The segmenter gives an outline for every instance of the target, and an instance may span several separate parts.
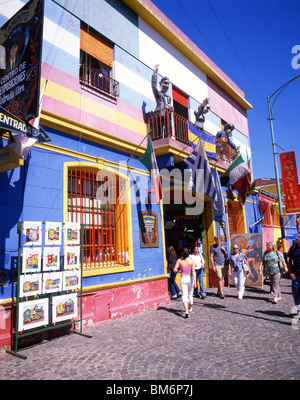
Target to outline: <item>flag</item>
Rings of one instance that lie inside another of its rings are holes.
[[[221,185],[219,175],[217,171],[216,166],[213,171],[213,176],[215,187],[215,196],[213,200],[213,206],[214,214],[217,216],[221,216],[225,214],[225,208],[224,201],[222,193]]]
[[[246,199],[246,192],[250,189],[251,183],[251,174],[248,168],[247,164],[244,160],[240,154],[233,163],[229,167],[224,174],[229,176],[230,183],[238,192],[241,198],[243,205]]]
[[[156,158],[154,151],[152,140],[150,136],[148,136],[148,145],[145,154],[139,158],[139,161],[144,164],[147,169],[151,172],[151,176],[153,191],[155,195],[157,205],[163,197],[163,191]]]
[[[247,197],[255,192],[254,191],[254,190],[256,186],[256,180],[254,180],[251,184],[249,189],[247,190],[246,195]]]
[[[8,145],[14,153],[15,153],[21,158],[26,160],[29,153],[36,142],[36,139],[32,138],[28,138],[28,137],[22,134],[17,134],[19,135],[11,135],[11,141]]]
[[[208,157],[212,158],[216,160],[218,159],[216,153],[216,140],[215,136],[209,134],[201,130],[194,125],[190,122],[188,120],[188,130],[190,142],[190,146],[194,148],[196,147],[195,142],[197,137],[201,137],[202,142],[205,146],[205,151]]]
[[[191,190],[199,191],[201,179],[197,179],[198,175],[196,172],[203,171],[203,182],[204,184],[203,193],[209,197],[213,199],[215,195],[215,186],[212,174],[206,155],[205,151],[203,149],[201,138],[199,137],[198,143],[196,147],[190,155],[184,160],[187,165],[192,169],[192,173],[190,182],[188,188]]]

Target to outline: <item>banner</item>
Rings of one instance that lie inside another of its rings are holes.
[[[202,142],[204,146],[205,151],[208,157],[212,158],[216,160],[218,159],[216,153],[216,140],[215,136],[210,135],[207,133],[199,129],[194,125],[188,121],[188,127],[190,144],[192,148],[195,148],[198,142],[196,139],[197,137],[201,137]]]
[[[39,130],[34,127],[28,123],[23,121],[12,114],[0,106],[0,137],[2,132],[11,131],[22,134],[30,138],[34,138],[40,143],[53,141],[51,139],[41,126],[39,126]]]
[[[285,208],[285,214],[296,214],[300,213],[300,194],[298,178],[296,162],[294,150],[279,153],[281,168],[282,181],[284,198]]]
[[[39,105],[40,76],[43,33],[43,16],[44,0],[30,0],[9,20],[0,28],[1,67],[0,74],[0,106],[23,120],[29,121],[38,115]]]

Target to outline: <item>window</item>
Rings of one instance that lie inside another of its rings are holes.
[[[88,26],[81,24],[80,41],[80,80],[85,84],[93,87],[93,88],[112,96],[117,97],[119,94],[119,83],[112,78],[113,58],[113,45],[95,32]]]
[[[68,218],[68,222],[79,222],[85,226],[84,232],[83,249],[83,270],[87,271],[128,266],[130,262],[128,226],[127,185],[126,179],[110,171],[104,169],[68,168],[68,196],[67,200]]]

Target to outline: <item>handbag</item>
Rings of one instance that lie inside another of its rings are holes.
[[[281,258],[281,253],[280,255],[278,250],[276,250],[276,251],[278,258],[279,267],[281,271],[284,271],[285,270],[282,259]]]

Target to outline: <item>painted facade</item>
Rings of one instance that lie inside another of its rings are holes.
[[[8,346],[13,323],[11,313],[15,289],[14,285],[18,248],[17,221],[49,221],[70,222],[83,213],[80,223],[85,223],[89,235],[98,236],[104,225],[102,217],[92,223],[96,202],[90,205],[90,194],[80,189],[99,177],[113,174],[123,186],[126,206],[125,211],[117,206],[114,210],[115,224],[106,235],[115,233],[114,245],[109,244],[107,239],[95,239],[90,249],[86,244],[83,273],[83,290],[84,296],[83,319],[86,326],[158,306],[169,302],[166,255],[166,246],[175,240],[178,248],[201,239],[206,263],[205,286],[213,284],[209,266],[209,247],[222,226],[225,234],[225,247],[230,248],[230,233],[247,233],[260,216],[257,193],[248,197],[243,208],[238,201],[227,201],[228,213],[221,217],[213,217],[211,198],[205,198],[204,211],[199,217],[183,218],[185,205],[173,208],[163,203],[147,205],[138,200],[148,198],[147,188],[149,173],[137,158],[144,154],[147,141],[143,142],[149,129],[148,116],[154,111],[156,103],[151,88],[151,77],[154,66],[160,63],[159,76],[169,76],[171,84],[168,94],[172,97],[180,91],[186,99],[186,120],[195,123],[194,112],[206,97],[210,98],[211,110],[206,116],[205,130],[212,138],[229,122],[235,125],[231,140],[239,147],[244,159],[248,161],[251,154],[247,112],[251,107],[242,91],[194,44],[148,0],[100,0],[78,1],[45,0],[41,88],[47,79],[40,123],[53,142],[35,145],[23,166],[0,174],[1,208],[0,249],[1,269],[5,275],[1,289],[1,316],[0,347]],[[81,77],[82,70],[90,56],[93,34],[105,46],[111,59],[109,80],[100,90],[93,79],[101,80],[105,71],[99,70],[96,78],[91,75]],[[191,151],[191,147],[173,137],[153,141],[159,167],[178,167]],[[157,217],[158,247],[141,247],[139,213],[150,209]],[[0,25],[6,22],[26,1],[15,0],[7,4],[3,4],[0,11]],[[209,158],[212,167],[216,164],[220,173],[226,170],[228,163]],[[7,138],[3,136],[0,140],[5,147]],[[168,223],[175,224],[172,229],[168,229]],[[116,251],[121,257],[115,259]],[[86,243],[92,243],[89,236]]]

